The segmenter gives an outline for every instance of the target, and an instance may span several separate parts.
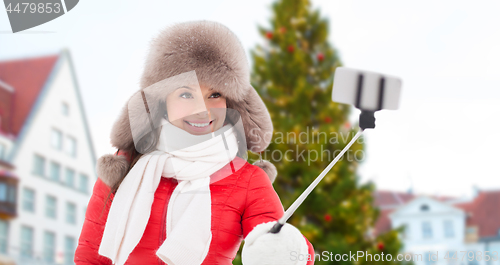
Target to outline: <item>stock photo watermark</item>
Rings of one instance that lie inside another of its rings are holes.
[[[447,251],[443,252],[435,251],[428,251],[421,253],[389,254],[384,254],[384,252],[372,254],[367,251],[349,251],[349,253],[335,253],[328,251],[322,251],[321,253],[317,253],[313,256],[309,254],[306,255],[300,254],[296,251],[290,251],[290,259],[293,261],[354,261],[356,262],[361,260],[370,261],[402,261],[413,262],[418,261],[433,262],[437,262],[441,259],[450,262],[467,261],[471,262],[476,261],[478,262],[483,261],[497,261],[499,260],[497,251]]]
[[[8,16],[11,27],[13,33],[19,32],[45,23],[64,15],[72,9],[78,4],[78,0],[39,0],[35,1],[23,0],[4,0],[5,10]]]
[[[260,153],[262,159],[277,162],[284,160],[288,162],[307,162],[308,166],[315,162],[322,161],[331,161],[342,151],[339,147],[333,150],[332,145],[336,145],[349,142],[354,136],[355,132],[322,132],[306,127],[306,130],[298,133],[294,132],[275,132],[274,135],[270,134],[263,135],[267,139],[272,138],[271,143],[286,145],[288,147],[284,150],[277,149],[273,150],[267,149]],[[365,154],[363,150],[349,150],[339,159],[351,162],[355,161],[359,162],[365,159]],[[310,144],[314,144],[319,145],[319,149],[306,149],[303,147]],[[253,140],[256,142],[260,141],[257,134],[251,130],[249,134],[257,136],[258,140]],[[358,138],[357,143],[363,143],[363,138]]]

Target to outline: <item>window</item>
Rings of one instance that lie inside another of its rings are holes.
[[[8,194],[7,201],[15,204],[17,195],[17,189],[15,185],[9,184],[7,186],[7,196]]]
[[[73,188],[74,187],[75,171],[69,168],[66,168],[65,179],[65,181],[66,185]]]
[[[445,237],[448,238],[453,238],[454,236],[453,222],[450,220],[445,220],[443,226],[444,224],[444,229]]]
[[[0,182],[0,201],[7,201],[7,184],[3,182]]]
[[[69,104],[65,103],[67,102],[62,102],[61,107],[61,113],[65,116],[69,116]]]
[[[420,208],[421,210],[422,211],[428,211],[429,210],[429,206],[425,204],[423,204],[423,206],[422,204]]]
[[[51,146],[54,148],[58,150],[61,150],[62,148],[62,133],[61,131],[56,129],[52,129],[51,138]]]
[[[71,156],[74,157],[76,157],[77,149],[77,142],[75,138],[69,136],[66,138],[67,144],[65,145],[66,147],[66,153]]]
[[[89,183],[87,175],[84,174],[80,174],[80,183],[79,190],[83,192],[88,193],[88,181]]]
[[[0,253],[7,254],[8,248],[8,236],[9,226],[7,221],[0,219]]]
[[[33,172],[35,175],[42,176],[42,178],[45,174],[45,158],[39,155],[35,154],[34,157],[33,168]]]
[[[55,238],[55,233],[47,231],[45,231],[44,234],[43,258],[44,261],[51,264],[55,262],[55,256],[56,252],[55,247],[55,243],[56,236]]]
[[[50,179],[55,181],[59,181],[60,179],[60,165],[57,163],[52,161],[50,165]]]
[[[66,219],[67,223],[74,224],[76,223],[76,205],[73,203],[68,202],[67,204],[66,211]]]
[[[429,222],[423,222],[422,225],[423,238],[426,239],[432,238],[432,230],[431,223]]]
[[[473,234],[473,235],[477,234],[477,227],[469,226],[471,227],[467,227],[466,230],[466,234]]]
[[[67,236],[65,237],[64,252],[64,264],[71,265],[75,264],[74,263],[73,261],[74,259],[74,253],[76,248],[75,244],[75,240],[73,237]]]
[[[4,144],[0,144],[0,160],[4,160],[5,159],[6,147]]]
[[[2,182],[0,182],[0,201],[2,202],[6,202],[15,203],[16,189],[17,188],[13,185]]]
[[[31,189],[27,188],[24,188],[23,191],[23,195],[22,204],[23,210],[31,212],[35,212],[35,191]]]
[[[21,229],[20,251],[21,256],[30,258],[33,257],[33,241],[34,243],[33,236],[33,228],[25,226],[22,226]]]
[[[55,219],[57,216],[57,200],[55,197],[48,195],[47,194],[46,201],[46,215],[47,217]]]

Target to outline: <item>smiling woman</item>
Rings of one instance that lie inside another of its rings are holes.
[[[247,152],[262,152],[272,140],[268,137],[273,131],[271,118],[264,103],[249,81],[249,68],[242,45],[234,34],[226,27],[216,22],[195,21],[182,23],[166,28],[152,43],[141,82],[141,89],[130,98],[112,129],[111,143],[120,150],[114,155],[100,157],[96,167],[99,178],[94,186],[75,256],[75,263],[79,265],[96,264],[115,265],[158,264],[195,265],[232,264],[242,240],[248,239],[245,255],[246,265],[265,264],[305,265],[307,261],[290,261],[290,251],[296,251],[300,255],[314,254],[314,249],[307,239],[292,225],[286,224],[280,233],[261,236],[258,231],[270,230],[265,225],[271,224],[283,215],[283,207],[272,185],[277,170],[269,161],[263,160],[251,164],[247,162]]]
[[[177,89],[166,98],[166,116],[169,122],[177,127],[195,135],[201,135],[216,131],[224,125],[225,117],[225,109],[227,108],[226,99],[221,93],[214,91],[214,89],[206,86],[196,87],[182,86]]]

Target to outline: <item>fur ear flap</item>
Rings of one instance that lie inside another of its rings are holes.
[[[269,178],[271,182],[272,183],[273,183],[277,175],[277,170],[276,168],[270,161],[266,160],[261,160],[263,161],[258,160],[252,164],[255,165],[259,167],[265,171]]]
[[[273,130],[273,125],[267,108],[262,100],[254,88],[250,86],[242,101],[236,102],[228,99],[228,107],[237,111],[241,116],[242,122],[244,126],[246,141],[248,150],[254,153],[260,152],[266,149],[271,141]]]
[[[96,171],[98,176],[107,186],[112,187],[121,180],[126,173],[129,167],[129,163],[126,157],[122,155],[117,155],[107,154],[109,155],[104,155],[100,157],[97,161],[96,167]]]

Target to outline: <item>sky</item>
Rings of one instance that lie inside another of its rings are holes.
[[[367,1],[312,0],[312,8],[320,10],[322,16],[330,21],[329,41],[338,51],[344,66],[388,74],[401,77],[403,84],[399,110],[383,110],[376,113],[376,128],[365,130],[366,154],[358,171],[361,182],[374,181],[378,189],[404,191],[411,188],[415,193],[454,196],[471,196],[476,188],[482,190],[500,189],[500,172],[498,168],[500,144],[498,140],[500,109],[500,18],[496,13],[500,8],[499,1],[403,1],[389,0]],[[12,34],[6,12],[0,12],[0,60],[54,54],[66,47],[71,51],[97,156],[115,152],[109,142],[110,129],[128,98],[139,89],[139,81],[150,40],[163,28],[173,23],[204,19],[217,21],[229,27],[240,39],[247,52],[264,41],[257,31],[257,25],[268,26],[272,1],[266,0],[245,1],[231,0],[195,1],[107,1],[84,0],[62,17],[23,32]],[[360,110],[354,110],[351,119],[355,120]]]

